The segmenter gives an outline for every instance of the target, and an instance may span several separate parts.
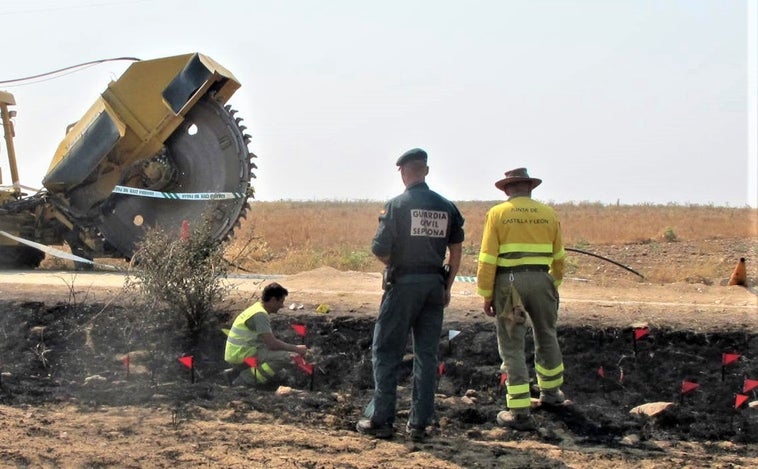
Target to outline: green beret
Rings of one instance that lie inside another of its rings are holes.
[[[410,162],[418,160],[423,161],[426,165],[427,159],[427,153],[423,150],[419,148],[416,148],[409,150],[400,156],[396,163],[397,166],[400,166]]]

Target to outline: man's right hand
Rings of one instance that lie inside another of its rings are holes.
[[[295,348],[295,353],[300,354],[298,355],[305,356],[308,352],[308,350],[306,346],[304,345],[296,345]]]
[[[491,299],[489,300],[484,300],[483,306],[483,310],[486,315],[492,317],[496,316],[496,312],[493,304]]]

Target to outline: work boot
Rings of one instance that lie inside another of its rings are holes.
[[[356,425],[356,429],[359,433],[371,436],[375,438],[386,439],[391,438],[394,432],[392,425],[388,424],[379,425],[374,423],[371,419],[360,419]]]
[[[222,374],[228,386],[233,386],[234,384],[235,379],[239,374],[239,372],[234,368],[229,368],[222,371]]]
[[[422,442],[425,438],[429,436],[429,434],[425,428],[421,428],[414,426],[413,427],[409,421],[406,426],[406,432],[410,437],[413,442]]]
[[[547,407],[561,407],[573,404],[571,401],[566,399],[564,393],[560,390],[555,390],[551,391],[540,391],[540,405]]]
[[[498,413],[496,418],[498,425],[515,429],[521,431],[533,431],[537,429],[537,423],[532,415],[524,413],[517,413],[515,414],[506,410]]]

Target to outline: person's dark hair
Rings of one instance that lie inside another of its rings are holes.
[[[288,294],[288,290],[276,282],[272,282],[264,287],[262,294],[262,301],[266,302],[273,298],[277,298],[278,299],[286,297]]]

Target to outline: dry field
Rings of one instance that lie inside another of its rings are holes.
[[[617,261],[641,273],[650,281],[663,283],[678,282],[696,282],[728,275],[740,257],[747,257],[753,278],[756,272],[754,259],[758,259],[758,209],[668,205],[617,206],[583,203],[555,205],[555,209],[561,219],[565,245],[604,256]],[[328,266],[341,270],[380,271],[382,266],[370,254],[370,243],[377,225],[377,217],[383,205],[379,202],[280,202],[253,202],[247,219],[237,232],[228,252],[228,258],[241,267],[252,272],[288,274]],[[457,203],[466,220],[466,237],[461,275],[474,276],[485,214],[497,201],[469,201]],[[592,257],[574,254],[569,257],[569,275],[589,275],[606,270],[610,264],[595,261]],[[734,239],[734,256],[725,257],[710,245],[724,239]],[[683,251],[681,262],[672,265],[664,254],[672,250]]]
[[[368,469],[373,468],[671,468],[758,468],[758,409],[732,406],[746,378],[758,379],[758,291],[755,284],[758,253],[757,210],[714,207],[559,205],[566,245],[608,257],[645,275],[644,280],[617,266],[586,255],[569,253],[569,272],[562,288],[559,336],[566,366],[565,390],[576,405],[562,411],[535,410],[540,432],[513,432],[494,424],[504,400],[492,321],[484,316],[472,282],[455,282],[451,306],[446,309],[444,329],[460,331],[459,340],[442,339],[439,356],[446,370],[439,376],[434,436],[420,444],[410,442],[402,432],[409,411],[411,359],[405,361],[399,375],[398,434],[390,441],[376,441],[355,433],[354,426],[371,394],[371,332],[380,296],[380,267],[368,251],[381,202],[255,202],[230,245],[227,258],[254,273],[286,274],[280,281],[291,291],[287,301],[305,306],[274,315],[274,328],[285,341],[302,340],[319,350],[315,376],[295,375],[291,391],[228,386],[222,374],[224,335],[219,331],[260,292],[261,276],[233,276],[239,288],[217,311],[216,322],[197,343],[188,343],[178,325],[145,321],[145,310],[123,293],[121,273],[52,271],[0,274],[0,436],[0,467],[46,468],[247,467]],[[472,276],[487,202],[461,202],[468,232],[462,275]],[[747,258],[749,288],[724,286],[739,257]],[[654,419],[635,416],[629,410],[641,404],[664,401],[675,405]],[[189,376],[176,357],[194,355],[198,372]],[[741,357],[727,369],[720,367],[723,352],[737,352]],[[649,325],[650,334],[638,342],[630,340],[640,322]],[[678,392],[684,380],[696,381],[701,387],[686,396]],[[300,339],[290,328],[295,321],[307,325],[308,336]],[[320,303],[331,305],[328,315],[316,312]],[[756,390],[748,398],[758,406]],[[125,370],[124,356],[133,357]]]

